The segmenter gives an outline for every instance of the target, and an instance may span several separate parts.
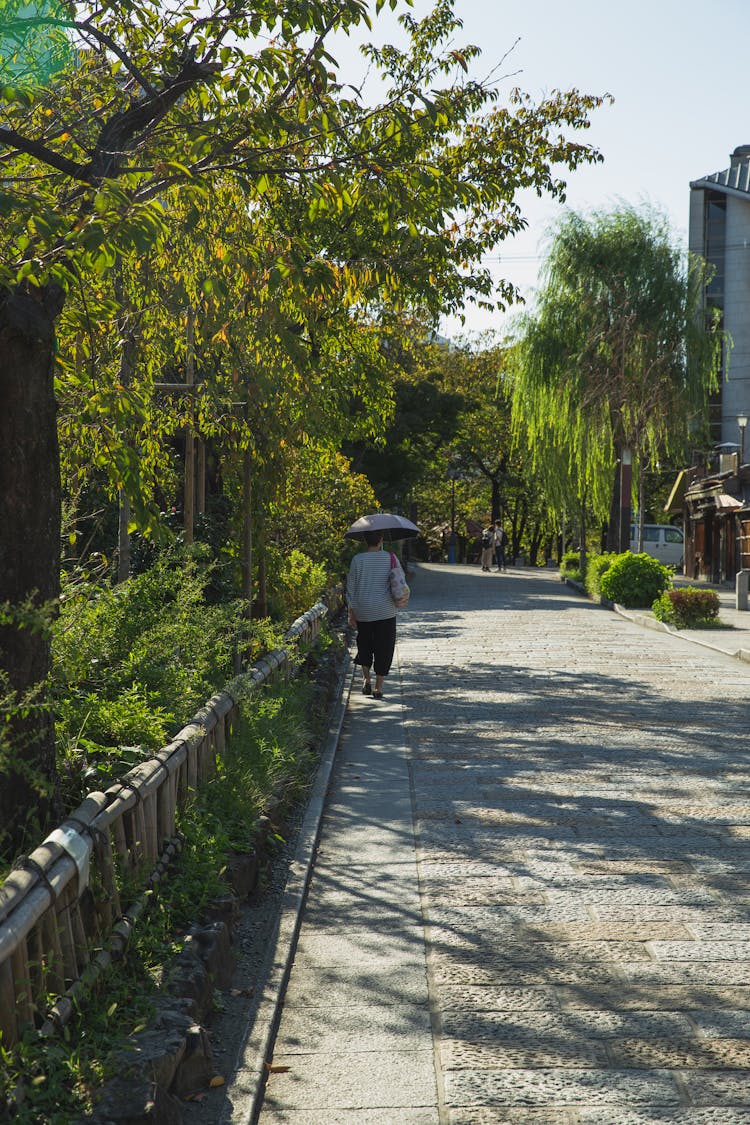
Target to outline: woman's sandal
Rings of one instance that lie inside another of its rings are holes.
[[[383,692],[378,690],[372,690],[372,699],[379,700],[383,698]]]
[[[362,692],[363,695],[368,695],[372,694],[371,682],[368,680],[363,683]]]

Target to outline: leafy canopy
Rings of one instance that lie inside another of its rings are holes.
[[[665,219],[649,210],[623,206],[609,212],[595,212],[589,218],[570,211],[555,230],[535,311],[521,319],[514,355],[516,368],[514,415],[516,427],[525,426],[531,451],[548,478],[550,495],[559,505],[585,494],[601,516],[608,510],[615,459],[626,445],[632,448],[636,464],[679,452],[704,419],[708,394],[715,385],[721,341],[715,324],[706,324],[701,312],[702,287],[706,275],[703,263],[687,256],[675,243]]]

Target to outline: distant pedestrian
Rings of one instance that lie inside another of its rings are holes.
[[[481,567],[483,572],[490,572],[493,558],[494,548],[494,528],[491,523],[482,531],[481,540]]]
[[[497,520],[494,526],[494,544],[495,560],[498,572],[507,570],[506,559],[507,535],[502,525],[501,521]]]
[[[357,652],[353,662],[363,667],[363,694],[382,699],[384,679],[390,671],[395,649],[396,635],[396,606],[390,591],[391,554],[382,550],[383,531],[366,531],[363,536],[368,549],[354,556],[350,565],[346,588],[349,626],[357,629]],[[375,670],[374,688],[371,681],[371,669]]]

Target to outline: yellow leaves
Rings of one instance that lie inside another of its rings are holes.
[[[214,1075],[211,1079],[209,1083],[209,1088],[217,1088],[222,1086],[225,1084],[225,1080],[223,1076],[219,1075]]]

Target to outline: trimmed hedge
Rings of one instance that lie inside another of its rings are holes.
[[[651,607],[655,599],[671,586],[672,579],[671,570],[647,554],[626,552],[615,557],[606,571],[601,575],[600,584],[601,593],[606,598],[627,608]]]
[[[594,555],[589,558],[587,567],[585,584],[588,594],[593,598],[598,599],[601,594],[601,580],[604,573],[608,570],[612,563],[618,556],[614,553],[606,553],[599,555]]]
[[[577,550],[568,550],[563,555],[559,568],[563,575],[569,576],[573,572],[579,572],[580,568],[580,552]]]
[[[658,620],[671,624],[678,629],[713,625],[718,622],[720,603],[718,595],[715,591],[693,587],[685,587],[665,590],[653,603],[652,610]]]

